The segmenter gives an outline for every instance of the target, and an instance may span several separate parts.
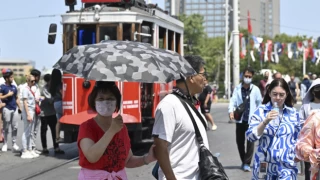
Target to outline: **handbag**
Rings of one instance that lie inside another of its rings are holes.
[[[242,103],[235,109],[233,113],[234,117],[235,120],[240,121],[243,113],[245,110],[247,103],[248,103],[250,94],[252,90],[252,88],[251,88],[245,99],[243,103]]]
[[[201,135],[195,120],[187,104],[189,104],[189,105],[197,115],[202,122],[205,122],[199,111],[189,102],[184,100],[180,97],[176,95],[179,99],[189,115],[192,121],[195,130],[196,136],[196,138],[198,142],[200,147],[199,150],[199,164],[198,162],[199,168],[199,172],[200,170],[199,176],[201,180],[229,180],[229,179],[222,165],[219,161],[217,157],[212,155],[212,154],[205,146]]]
[[[41,113],[41,109],[38,103],[36,101],[35,103],[35,111],[36,115],[39,115]],[[29,88],[30,91],[34,97],[35,99],[35,95],[33,91]]]

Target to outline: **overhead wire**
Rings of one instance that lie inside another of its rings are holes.
[[[27,20],[32,19],[47,18],[56,17],[62,15],[60,14],[54,14],[50,15],[42,15],[36,16],[24,17],[10,18],[4,19],[0,19],[0,22],[8,22],[12,21]]]

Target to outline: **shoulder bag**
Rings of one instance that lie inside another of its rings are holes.
[[[187,104],[189,104],[189,105],[197,115],[202,122],[206,122],[200,114],[198,110],[196,110],[194,106],[189,102],[184,100],[180,97],[176,95],[179,99],[189,115],[192,121],[195,130],[196,136],[196,138],[199,144],[199,164],[198,162],[200,172],[199,177],[202,180],[227,180],[229,179],[223,168],[222,164],[219,161],[217,157],[212,155],[212,154],[205,146],[201,135],[195,120]]]
[[[36,115],[39,115],[41,113],[41,109],[38,103],[35,101],[35,111]],[[35,99],[35,95],[32,90],[28,87],[28,88],[34,97]]]
[[[252,90],[252,88],[251,88],[245,99],[243,103],[242,103],[235,109],[233,113],[234,115],[234,119],[238,121],[240,121],[243,113],[245,110],[247,104],[249,100],[250,94]]]

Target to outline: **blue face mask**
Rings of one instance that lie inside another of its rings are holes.
[[[252,82],[252,78],[244,78],[244,83],[246,84],[250,84]]]

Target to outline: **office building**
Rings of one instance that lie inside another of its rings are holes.
[[[247,16],[248,10],[250,13],[251,22],[252,28],[252,34],[258,36],[266,35],[270,37],[274,37],[276,34],[280,34],[280,0],[261,0],[257,1],[247,0],[239,0],[240,18],[240,27],[242,28],[246,28],[248,27],[247,20]]]
[[[33,69],[35,65],[36,64],[32,61],[21,59],[7,59],[1,58],[0,61],[0,70],[4,69],[2,68],[7,68],[11,69],[14,73],[14,77],[15,76],[19,77],[24,76],[30,73],[31,69]]]
[[[275,35],[280,33],[280,0],[239,0],[239,27],[247,29],[248,27],[247,13],[250,12],[251,21],[252,29],[252,34],[256,36],[268,35],[272,37]],[[224,36],[225,30],[225,7],[224,9],[225,0],[165,0],[165,9],[171,14],[177,15],[182,14],[190,15],[193,14],[200,14],[204,16],[204,26],[207,33],[209,37],[213,37]],[[230,32],[233,28],[233,12],[229,11],[228,26]],[[233,0],[229,0],[230,10],[232,9]],[[171,6],[172,2],[175,2],[174,6]]]

